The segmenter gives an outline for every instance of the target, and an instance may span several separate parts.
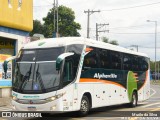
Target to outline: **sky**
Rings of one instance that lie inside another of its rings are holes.
[[[155,22],[147,22],[147,20],[156,21],[157,21],[157,43],[156,41],[157,50],[156,61],[160,60],[160,0],[58,0],[59,5],[63,5],[71,8],[75,13],[75,17],[76,17],[75,21],[81,24],[81,30],[79,31],[82,37],[87,37],[87,14],[84,13],[84,11],[91,10],[96,10],[94,11],[100,10],[100,12],[96,13],[96,12],[90,15],[90,38],[95,40],[96,38],[96,23],[101,24],[110,24],[98,29],[102,31],[105,30],[109,30],[109,32],[100,32],[99,34],[99,38],[106,37],[110,39],[111,40],[116,40],[119,44],[120,46],[135,50],[136,52],[136,47],[129,47],[133,45],[138,45],[139,47],[139,52],[141,52],[145,53],[149,56],[151,60],[155,61]],[[51,9],[52,8],[54,0],[34,0],[34,19],[37,19],[43,22],[42,18],[46,16],[50,8]]]

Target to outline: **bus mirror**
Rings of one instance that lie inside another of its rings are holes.
[[[8,62],[11,60],[15,59],[17,57],[15,56],[8,58],[4,61],[3,65],[3,69],[6,74],[7,72],[8,66]]]
[[[56,70],[60,70],[62,62],[66,57],[74,55],[74,53],[72,52],[66,52],[68,53],[64,53],[60,55],[59,55],[56,61]]]
[[[7,73],[8,65],[8,61],[4,61],[3,65],[3,69],[5,73]]]

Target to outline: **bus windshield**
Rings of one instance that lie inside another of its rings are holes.
[[[38,49],[30,50],[22,50],[16,61],[15,73],[14,75],[13,86],[13,90],[22,93],[28,93],[32,94],[37,93],[43,93],[52,91],[58,89],[60,84],[60,74],[57,70],[56,72],[56,60],[59,55],[63,53],[64,53],[65,48],[63,47],[59,47],[55,48]]]

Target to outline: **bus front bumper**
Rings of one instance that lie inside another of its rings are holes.
[[[44,104],[27,104],[19,103],[13,100],[12,101],[13,110],[18,111],[36,111],[51,112],[51,111],[58,112],[63,112],[63,107],[62,103],[60,99],[58,101],[58,99]]]

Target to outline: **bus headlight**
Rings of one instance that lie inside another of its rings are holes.
[[[49,101],[53,101],[60,98],[61,97],[66,93],[62,93],[48,98],[45,100]]]
[[[16,96],[12,96],[12,100],[16,101],[17,99],[17,97]]]
[[[51,107],[50,108],[51,112],[52,111],[56,109],[56,105],[55,105]]]

